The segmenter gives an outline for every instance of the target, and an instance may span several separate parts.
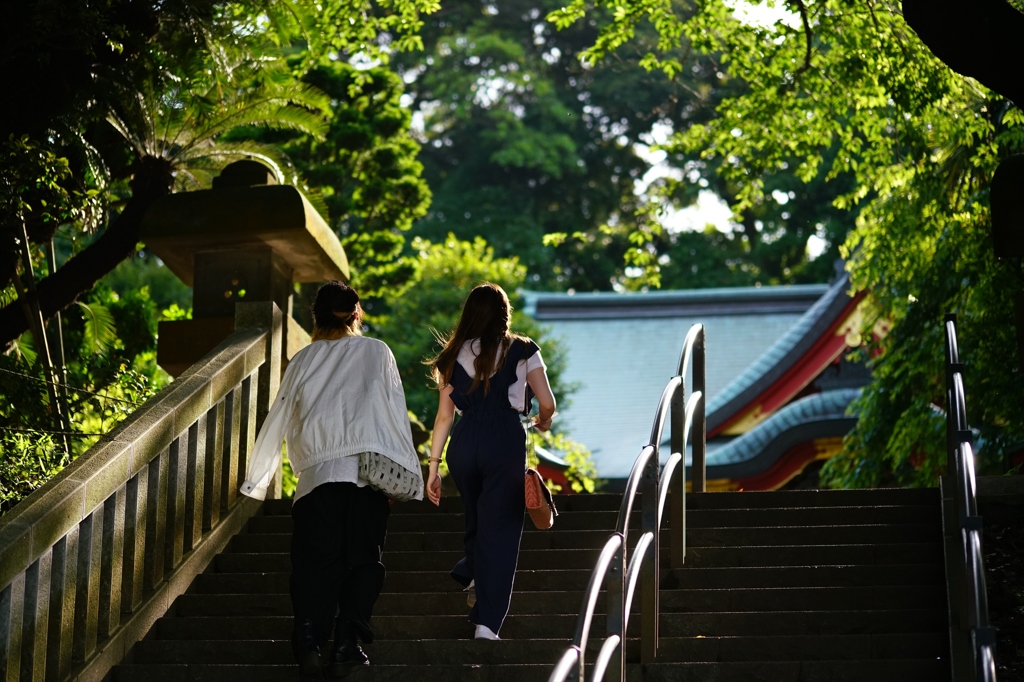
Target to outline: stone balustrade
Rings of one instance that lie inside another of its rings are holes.
[[[255,437],[276,393],[281,376],[282,313],[273,302],[237,304],[234,333],[54,478],[0,519],[0,682],[37,682],[74,679],[101,680],[146,632],[260,506],[237,493]]]

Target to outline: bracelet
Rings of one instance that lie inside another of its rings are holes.
[[[439,464],[441,460],[440,458],[428,458],[428,465],[431,463],[437,463]]]

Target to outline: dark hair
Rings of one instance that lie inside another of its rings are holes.
[[[504,352],[498,357],[499,347],[504,351],[515,336],[509,332],[511,306],[504,290],[496,284],[484,283],[474,288],[466,299],[461,316],[454,332],[438,339],[445,348],[431,361],[433,378],[440,387],[449,384],[459,352],[466,341],[476,339],[480,340],[480,349],[474,363],[474,374],[470,393],[482,383],[486,394],[489,390],[490,377],[503,360]]]
[[[359,310],[359,297],[356,291],[347,284],[333,279],[321,286],[311,307],[314,324],[313,339],[336,336],[339,331],[351,333],[360,319]]]

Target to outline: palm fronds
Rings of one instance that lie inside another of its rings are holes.
[[[242,60],[225,72],[216,73],[199,62],[182,75],[155,74],[148,82],[138,87],[109,113],[108,122],[133,148],[140,157],[162,158],[171,163],[176,192],[208,187],[213,175],[230,162],[251,157],[268,165],[280,183],[299,184],[299,179],[293,165],[279,149],[251,142],[222,142],[221,138],[232,130],[249,126],[294,130],[322,138],[327,129],[326,114],[329,105],[328,96],[317,88],[298,82],[275,65]]]

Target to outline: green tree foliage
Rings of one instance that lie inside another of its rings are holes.
[[[364,296],[379,296],[384,288],[400,285],[410,274],[398,258],[406,241],[403,236],[415,219],[426,214],[431,196],[417,156],[421,148],[410,132],[411,113],[400,104],[404,88],[400,77],[385,65],[365,68],[327,58],[303,78],[330,99],[327,130],[322,138],[285,131],[236,131],[231,138],[261,140],[281,149],[323,201],[329,222],[339,235],[353,268],[353,283]],[[309,297],[311,291],[304,289],[303,295]]]
[[[823,170],[807,183],[795,176],[790,163],[783,163],[777,173],[765,178],[764,199],[756,205],[741,208],[736,195],[737,187],[718,172],[723,159],[700,159],[702,149],[695,147],[680,155],[688,159],[681,165],[688,173],[661,179],[651,190],[652,197],[677,205],[689,205],[707,188],[738,210],[732,229],[724,231],[711,226],[701,231],[652,232],[650,239],[660,255],[656,264],[651,258],[639,258],[637,264],[647,267],[648,272],[638,277],[640,284],[656,278],[662,288],[698,288],[716,286],[743,286],[825,282],[832,278],[841,246],[854,226],[855,213],[833,205],[834,199],[851,187],[851,176],[846,173],[827,183]],[[821,252],[812,258],[807,251],[811,237],[819,239]]]
[[[100,234],[57,272],[39,283],[39,296],[46,317],[64,308],[134,251],[142,215],[155,200],[176,188],[201,185],[209,172],[244,154],[275,162],[268,150],[209,144],[236,127],[263,125],[318,132],[321,127],[319,95],[299,80],[303,73],[331,52],[342,58],[386,59],[395,51],[419,46],[420,13],[437,10],[434,0],[344,2],[295,0],[219,3],[206,0],[71,2],[36,1],[3,5],[0,18],[11,39],[0,54],[0,64],[17,74],[0,110],[0,140],[20,140],[64,160],[68,169],[60,182],[66,196],[80,200],[62,212],[84,212],[84,199],[97,193],[108,211],[88,211],[90,220],[73,223],[86,235]],[[45,219],[49,212],[38,201],[31,211],[8,205],[0,206],[0,255],[12,253],[24,218],[38,243],[47,241],[57,225]],[[9,305],[0,310],[0,343],[8,344],[26,327],[18,309]],[[0,170],[7,183],[17,186],[40,184],[22,165],[5,163]],[[15,272],[13,259],[0,260],[0,284],[6,286]],[[41,88],[54,88],[53,94],[34,97]],[[286,61],[293,51],[302,57]]]
[[[586,20],[557,31],[544,17],[564,3],[522,0],[490,5],[455,1],[427,20],[423,32],[426,52],[403,55],[398,61],[422,121],[425,144],[422,156],[434,198],[429,215],[415,225],[414,233],[437,241],[450,231],[461,238],[484,236],[500,256],[517,255],[528,268],[529,285],[535,288],[592,290],[622,285],[634,289],[663,279],[662,286],[695,287],[827,280],[853,217],[828,207],[836,192],[822,181],[806,186],[789,172],[778,174],[771,188],[788,203],[773,202],[738,213],[736,232],[669,233],[660,229],[663,206],[678,208],[693,204],[701,191],[713,192],[733,204],[736,188],[716,173],[716,163],[679,149],[647,155],[639,151],[665,133],[710,120],[720,99],[743,90],[744,84],[722,72],[718,58],[676,45],[663,46],[683,66],[669,75],[640,69],[648,52],[658,47],[659,34],[652,25],[638,24],[631,43],[619,46],[612,60],[575,59],[598,36],[596,25],[612,16],[601,6]],[[824,239],[827,251],[814,264],[808,261],[805,244],[812,234]],[[646,188],[653,200],[648,204],[636,193]],[[640,276],[623,265],[647,266]]]
[[[426,52],[404,55],[399,61],[414,108],[421,115],[425,145],[421,156],[434,197],[429,215],[416,223],[414,234],[441,242],[449,232],[464,240],[483,235],[501,257],[517,256],[528,269],[531,288],[609,289],[622,272],[622,255],[627,245],[619,235],[601,232],[599,227],[635,201],[632,187],[647,167],[631,146],[657,116],[652,110],[681,89],[657,73],[647,78],[625,78],[613,68],[606,69],[606,79],[596,77],[572,58],[574,51],[587,43],[586,31],[557,35],[542,18],[556,3],[517,1],[506,3],[451,2],[442,12],[428,19],[423,31]],[[578,234],[581,238],[552,247],[543,245],[542,237],[555,232]]]
[[[4,468],[3,500],[23,496],[126,415],[165,378],[156,367],[153,346],[158,308],[170,316],[183,316],[181,287],[163,287],[151,258],[134,258],[142,217],[153,202],[168,193],[206,187],[211,176],[235,158],[254,157],[269,165],[283,182],[300,183],[296,169],[279,149],[247,138],[231,139],[228,133],[249,127],[295,130],[320,140],[327,129],[330,97],[302,77],[328,58],[385,62],[394,52],[419,47],[420,14],[438,9],[435,0],[367,0],[363,2],[284,0],[223,2],[207,0],[32,0],[0,6],[6,41],[0,52],[0,64],[9,74],[0,111],[0,344],[9,352],[1,358],[0,427],[3,451],[23,453],[22,463],[35,459],[40,466]],[[36,284],[39,308],[48,322],[51,343],[59,345],[53,316],[63,310],[67,373],[59,381],[68,387],[72,433],[39,435],[54,428],[54,407],[41,382],[43,355],[26,333],[27,319],[12,283],[16,276],[28,287],[27,264],[20,262],[23,229],[28,231],[34,273],[46,273]],[[371,72],[354,74],[350,100],[373,82]],[[142,275],[160,289],[154,302],[139,280]],[[43,256],[56,238],[57,268]],[[51,447],[65,436],[71,437],[70,453]],[[110,284],[95,284],[113,270]]]
[[[157,368],[155,354],[156,308],[145,287],[121,295],[101,284],[84,300],[63,315],[65,368],[59,375],[66,392],[73,431],[70,435],[71,452],[64,451],[61,434],[52,432],[57,430],[40,368],[40,358],[27,333],[14,345],[13,352],[0,356],[0,450],[5,454],[0,460],[0,513],[8,509],[96,442],[99,437],[125,418],[139,405],[169,381],[169,377]]]
[[[962,358],[967,364],[969,418],[980,432],[988,462],[995,463],[1024,438],[1024,388],[1014,356],[1012,294],[1021,285],[1014,272],[991,253],[987,187],[999,159],[1022,149],[1024,117],[1011,103],[946,68],[904,23],[898,2],[875,1],[856,6],[836,0],[774,3],[788,11],[776,22],[739,21],[732,1],[699,0],[693,14],[680,13],[678,4],[622,1],[583,58],[596,61],[620,48],[647,21],[658,29],[663,43],[642,61],[646,67],[676,74],[683,66],[670,49],[683,45],[720,58],[723,71],[746,85],[738,95],[722,99],[711,121],[679,131],[666,146],[669,153],[698,154],[735,188],[736,212],[757,211],[769,201],[772,177],[791,168],[801,180],[845,180],[833,203],[856,214],[856,227],[842,248],[855,288],[872,292],[873,312],[865,318],[865,353],[874,367],[874,379],[857,405],[859,420],[843,454],[830,462],[822,475],[835,486],[865,486],[891,479],[905,484],[933,484],[944,463],[941,422],[944,404],[941,315],[948,311],[960,314]],[[570,26],[596,10],[579,0],[550,16],[557,24]],[[657,236],[650,227],[637,241]]]
[[[592,493],[599,489],[603,482],[597,478],[597,469],[590,452],[585,446],[556,431],[540,432],[531,429],[528,436],[531,444],[557,453],[568,465],[564,473],[571,491],[575,493]],[[528,466],[535,467],[540,463],[535,453],[528,449]],[[547,483],[553,492],[562,492],[562,487],[550,481]]]

